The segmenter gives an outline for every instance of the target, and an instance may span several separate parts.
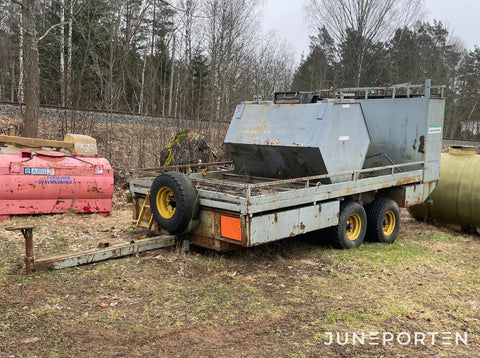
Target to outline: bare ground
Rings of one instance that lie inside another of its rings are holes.
[[[139,255],[76,268],[25,275],[19,272],[22,265],[23,239],[21,234],[4,231],[3,226],[14,224],[35,224],[36,257],[91,248],[103,243],[127,242],[146,232],[133,226],[129,206],[118,202],[109,219],[98,215],[58,215],[14,217],[11,222],[0,224],[0,357],[323,357],[476,357],[480,355],[480,241],[478,236],[463,234],[417,222],[402,211],[402,229],[399,239],[392,245],[366,243],[358,249],[345,251],[333,250],[324,244],[322,232],[259,247],[223,254],[195,248],[187,254],[178,249],[153,251]],[[412,338],[415,332],[451,332],[468,336],[468,345],[437,338],[436,342],[402,344],[398,342],[376,345],[369,338],[362,344],[328,344],[328,332],[339,333],[343,340],[346,333],[370,336],[370,332],[408,333]]]

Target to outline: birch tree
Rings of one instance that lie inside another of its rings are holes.
[[[252,56],[254,49],[253,45],[256,41],[254,29],[258,27],[256,24],[258,7],[255,0],[240,0],[236,1],[222,0],[206,0],[204,9],[206,21],[204,30],[208,39],[208,53],[210,58],[211,76],[211,120],[223,120],[232,109],[233,94],[240,89],[235,85],[239,84],[238,77],[239,70],[246,65],[245,61]]]

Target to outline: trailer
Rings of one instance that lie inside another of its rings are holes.
[[[160,175],[133,179],[130,184],[135,210],[135,219],[158,232],[165,232],[189,239],[192,244],[220,251],[227,251],[242,247],[250,247],[324,229],[319,236],[327,232],[333,246],[340,249],[359,247],[365,239],[393,244],[398,235],[400,224],[400,207],[408,207],[423,202],[435,187],[439,176],[444,107],[444,86],[431,86],[429,79],[422,85],[401,84],[389,87],[371,87],[309,92],[277,92],[273,102],[244,102],[237,106],[225,139],[225,146],[233,159],[234,167],[229,170],[205,170],[188,175],[172,171],[165,172]]]

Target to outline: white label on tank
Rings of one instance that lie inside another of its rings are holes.
[[[54,168],[24,168],[24,174],[30,175],[28,174],[37,175],[54,175],[55,171]]]
[[[428,132],[430,134],[434,134],[443,132],[442,131],[442,127],[440,126],[431,126],[433,127],[429,127]]]
[[[350,137],[349,139],[349,136],[339,136],[339,141],[349,141]]]
[[[350,108],[350,104],[344,104],[343,103],[342,108]]]

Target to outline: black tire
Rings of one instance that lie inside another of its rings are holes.
[[[365,237],[367,226],[367,219],[365,211],[362,205],[354,201],[343,201],[340,206],[339,224],[331,228],[331,240],[334,247],[338,249],[348,249],[358,247],[361,245]]]
[[[167,231],[172,234],[179,234],[183,233],[187,230],[190,223],[196,214],[198,208],[197,193],[193,184],[187,176],[178,172],[166,172],[155,179],[150,190],[150,206],[153,216],[159,227]]]
[[[366,207],[368,225],[367,226],[367,239],[370,241],[374,241],[383,243],[392,244],[396,239],[398,235],[400,227],[400,211],[398,205],[394,200],[387,198],[378,198]]]

